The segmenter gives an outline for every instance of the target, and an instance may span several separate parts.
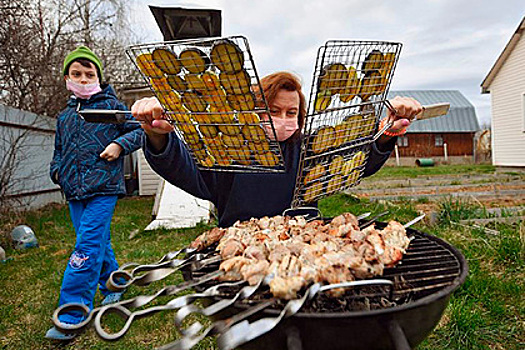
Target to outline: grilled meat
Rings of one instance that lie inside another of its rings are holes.
[[[373,224],[360,231],[357,218],[348,212],[333,218],[328,224],[321,220],[315,220],[308,222],[302,217],[275,216],[236,222],[233,226],[226,229],[215,228],[198,236],[191,246],[201,249],[218,242],[217,248],[223,260],[219,268],[225,272],[220,280],[246,280],[250,285],[254,285],[267,275],[271,275],[270,290],[275,297],[286,299],[296,298],[298,291],[310,284],[316,282],[330,284],[339,283],[383,275],[383,268],[393,266],[401,260],[410,242],[404,226],[392,220],[384,230],[377,230]],[[336,295],[343,290],[333,290]]]

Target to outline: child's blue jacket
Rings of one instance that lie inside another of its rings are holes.
[[[110,109],[127,110],[126,106],[119,101],[113,89],[108,85],[102,85],[102,91],[85,100],[72,96],[67,104],[67,108],[60,113],[58,117],[56,130],[54,155],[50,167],[50,174],[52,181],[60,185],[65,195],[67,200],[80,200],[99,195],[125,195],[125,190],[123,168],[123,156],[140,148],[143,131],[139,124],[112,124],[90,123],[83,120],[76,110],[89,109]],[[118,159],[111,162],[101,158],[100,155],[111,142],[121,145],[123,151]],[[133,119],[131,115],[126,119]]]

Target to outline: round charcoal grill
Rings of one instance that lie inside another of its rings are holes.
[[[467,264],[462,254],[455,248],[439,238],[408,228],[406,233],[413,238],[401,262],[393,268],[385,269],[382,278],[393,281],[395,286],[392,295],[388,297],[391,304],[385,307],[374,307],[374,309],[354,311],[330,311],[330,303],[326,302],[323,310],[316,310],[314,306],[307,305],[293,316],[286,318],[271,331],[241,346],[242,349],[278,349],[301,350],[334,349],[394,349],[399,350],[411,349],[423,341],[438,323],[447,305],[452,292],[464,282],[468,272]],[[353,297],[351,291],[346,293],[344,298],[361,300],[365,295],[367,300],[384,300],[388,293],[382,288],[375,287],[363,293],[356,292]],[[277,308],[268,308],[249,318],[250,322],[263,317],[277,317],[281,310]],[[254,302],[236,302],[226,315],[230,315],[241,312],[253,306]],[[202,275],[201,270],[183,274],[187,280]],[[332,298],[332,304],[338,305],[342,297]],[[378,228],[384,228],[387,224],[377,223]],[[226,314],[222,313],[218,318],[223,319]],[[323,295],[324,300],[330,298]]]

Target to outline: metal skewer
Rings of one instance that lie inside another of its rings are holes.
[[[424,214],[421,215],[415,218],[402,226],[405,228],[407,228],[418,222],[423,219],[426,215]]]

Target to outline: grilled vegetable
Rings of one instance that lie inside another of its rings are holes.
[[[347,143],[359,138],[362,132],[361,125],[363,117],[362,115],[356,114],[357,115],[353,115],[347,116],[344,120],[344,122],[347,123],[348,127],[345,134],[345,139],[344,143]]]
[[[212,167],[215,163],[215,158],[210,154],[209,154],[205,157],[200,159],[199,162],[202,166],[207,167]]]
[[[359,181],[360,171],[358,170],[354,170],[349,174],[345,183],[345,188],[348,188],[356,185]]]
[[[188,145],[193,146],[199,145],[201,141],[199,135],[196,133],[184,133],[183,136],[184,141],[188,144]]]
[[[366,158],[366,154],[362,151],[358,151],[353,157],[354,165],[357,168],[363,166]]]
[[[236,95],[230,94],[227,96],[227,100],[230,106],[236,110],[241,111],[250,111],[255,109],[255,96],[251,92],[244,94],[240,95]]]
[[[245,141],[245,140],[242,134],[229,135],[227,134],[222,134],[221,139],[222,143],[227,147],[237,148],[241,148],[244,147]]]
[[[185,74],[185,79],[187,83],[189,88],[194,90],[198,92],[203,95],[205,95],[207,91],[207,88],[203,80],[199,74]]]
[[[328,91],[331,97],[332,96],[339,93],[345,89],[348,78],[348,71],[344,65],[340,63],[335,63],[327,65],[323,68],[320,74],[319,79],[319,91]]]
[[[260,122],[260,118],[258,114],[251,112],[253,113],[247,112],[240,112],[238,115],[239,122],[242,124],[251,124],[258,125]]]
[[[220,84],[219,77],[216,73],[208,70],[208,71],[204,72],[201,77],[208,90],[210,91],[222,89]]]
[[[240,134],[240,128],[233,114],[216,112],[212,112],[210,115],[212,122],[216,123],[219,130],[223,133],[232,136]]]
[[[332,194],[341,191],[344,184],[344,179],[342,175],[339,174],[334,176],[328,181],[326,193],[328,194]]]
[[[242,126],[241,131],[243,135],[247,140],[255,142],[261,142],[266,141],[267,137],[265,132],[261,126],[259,125],[246,125]]]
[[[375,127],[375,115],[371,114],[369,114],[362,119],[361,127],[361,131],[362,137],[366,137],[371,135],[374,131]]]
[[[313,201],[320,196],[323,192],[323,183],[319,181],[313,183],[307,187],[306,187],[304,195],[304,200],[307,204]]]
[[[251,157],[251,153],[249,149],[243,148],[228,147],[226,150],[230,158],[240,164],[245,165],[250,165],[252,162]]]
[[[190,134],[194,134],[198,135],[198,132],[196,126],[192,123],[181,123],[176,126],[185,134],[183,135]]]
[[[166,78],[168,83],[171,87],[172,88],[180,93],[182,93],[187,90],[188,90],[188,85],[186,81],[184,79],[177,75],[170,75]]]
[[[315,103],[315,112],[320,112],[326,110],[330,104],[331,100],[331,95],[329,91],[327,90],[321,90],[317,93]]]
[[[199,74],[203,73],[209,67],[210,61],[208,57],[204,52],[199,49],[195,48],[189,48],[182,51],[179,56],[179,60],[186,69],[191,73],[195,74]]]
[[[264,166],[271,167],[276,166],[278,163],[278,158],[273,152],[267,151],[269,152],[261,153],[256,153],[254,154],[255,160],[259,163]]]
[[[248,142],[248,147],[252,152],[257,153],[265,153],[269,151],[270,150],[270,146],[268,141],[266,140],[262,140],[259,142]]]
[[[351,172],[355,170],[354,158],[353,157],[349,159],[344,161],[342,168],[342,174],[347,176],[347,175],[351,174]]]
[[[363,78],[361,82],[361,86],[359,94],[362,100],[367,101],[372,95],[376,95],[380,94],[384,92],[386,87],[386,81],[381,75],[378,71],[369,71]]]
[[[220,135],[218,135],[214,137],[204,137],[203,139],[204,143],[209,150],[213,149],[217,149],[224,148],[224,147],[221,140]]]
[[[212,63],[222,72],[235,72],[239,71],[243,69],[244,61],[244,57],[243,53],[239,47],[232,41],[225,39],[227,40],[222,40],[216,43],[215,44],[212,49],[210,55]]]
[[[208,91],[203,97],[208,104],[210,105],[210,109],[219,110],[231,110],[231,109],[227,101],[227,95],[223,88],[219,86],[219,89]]]
[[[181,65],[176,54],[172,50],[162,48],[158,48],[153,51],[152,56],[153,61],[158,68],[165,73],[170,75],[174,75],[179,73],[181,69]]]
[[[169,119],[173,120],[179,123],[191,123],[192,121],[192,116],[190,111],[188,110],[183,106],[181,106],[179,111],[169,111],[166,113],[168,118]]]
[[[218,165],[223,166],[228,166],[231,164],[231,160],[226,150],[226,148],[222,147],[218,148],[210,148],[209,150],[211,154],[215,159]]]
[[[199,125],[199,130],[203,136],[203,137],[212,138],[217,136],[219,132],[218,128],[214,125]]]
[[[177,92],[171,91],[167,93],[158,94],[157,97],[160,103],[163,105],[164,109],[172,111],[178,111],[182,110],[183,106],[182,105],[182,101],[180,96]]]
[[[344,160],[343,156],[339,155],[336,155],[332,160],[329,166],[329,173],[333,175],[336,175],[341,173],[343,168]]]
[[[182,96],[182,101],[185,107],[189,109],[190,111],[195,112],[203,112],[206,110],[207,104],[206,102],[201,96],[198,92],[190,90],[184,92]]]
[[[347,135],[349,131],[348,129],[351,127],[350,123],[346,121],[344,121],[335,126],[334,138],[333,147],[338,147],[342,145],[346,142],[347,138]]]
[[[158,94],[163,94],[172,90],[171,86],[169,85],[168,80],[164,77],[160,77],[162,78],[150,78],[150,83],[155,92],[160,93]]]
[[[330,126],[323,126],[317,130],[313,136],[313,140],[310,147],[314,154],[318,154],[323,152],[327,150],[333,146],[334,142],[334,137],[335,131],[334,127]]]
[[[366,74],[372,71],[375,71],[380,70],[383,65],[384,59],[384,57],[380,50],[374,49],[367,56],[363,62],[361,70]]]
[[[325,175],[326,171],[326,169],[324,165],[320,164],[317,164],[309,170],[303,180],[304,185],[308,185],[308,183],[320,178]]]
[[[164,76],[163,72],[154,64],[152,56],[150,53],[145,53],[141,54],[136,57],[136,61],[137,65],[142,73],[147,76],[151,78],[160,78]]]
[[[344,88],[340,93],[340,100],[346,103],[352,100],[359,93],[360,85],[360,80],[357,74],[356,69],[351,65],[348,69],[348,78],[346,84]]]
[[[202,141],[201,140],[197,146],[196,144],[192,150],[192,152],[195,158],[200,159],[204,159],[206,158],[208,154]]]
[[[221,84],[225,90],[228,94],[237,95],[242,95],[250,93],[250,77],[248,73],[244,70],[239,71],[234,73],[228,73],[224,72],[220,73],[219,78]]]
[[[385,78],[387,78],[391,72],[392,69],[395,62],[395,53],[393,52],[389,52],[384,54],[384,62],[380,71],[381,75]]]

